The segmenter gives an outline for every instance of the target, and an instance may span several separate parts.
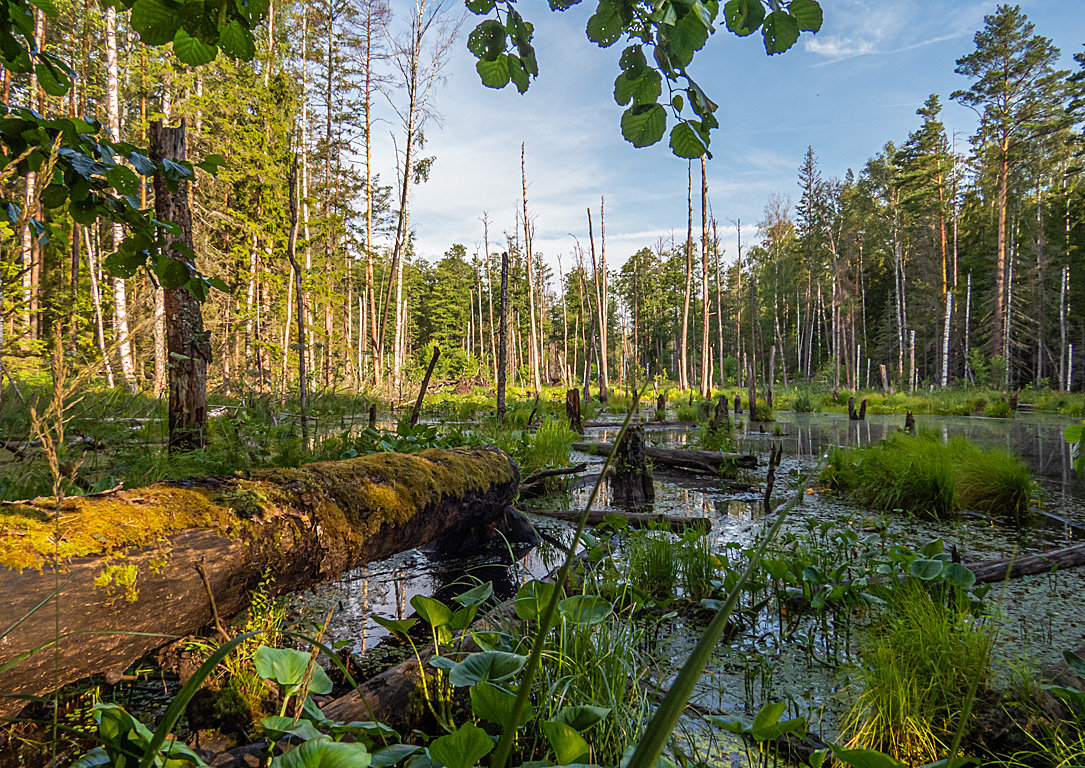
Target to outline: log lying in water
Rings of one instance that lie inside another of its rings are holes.
[[[662,514],[619,511],[607,511],[593,510],[588,513],[587,524],[593,526],[603,523],[608,515],[615,515],[626,519],[632,528],[657,527],[679,532],[692,528],[702,527],[705,531],[711,530],[711,519],[707,517],[675,516]],[[582,512],[574,510],[527,510],[527,514],[534,514],[565,521],[577,522]]]
[[[177,638],[194,632],[213,621],[209,592],[225,620],[244,609],[251,589],[267,569],[280,593],[303,588],[356,566],[437,540],[458,547],[471,546],[464,539],[485,536],[494,524],[503,524],[518,486],[519,470],[507,455],[493,448],[465,448],[404,454],[381,453],[343,461],[253,472],[247,479],[205,478],[159,484],[100,497],[66,498],[55,521],[52,498],[0,506],[0,594],[4,595],[0,632],[23,618],[0,642],[0,667],[16,661],[0,678],[0,718],[20,709],[19,696],[38,695],[96,672],[116,676],[137,659]],[[54,626],[56,584],[60,584],[59,643]],[[50,564],[55,550],[60,566],[57,575]],[[54,544],[54,525],[61,538]]]
[[[976,575],[977,583],[988,583],[1000,581],[1006,578],[1012,578],[1043,573],[1057,569],[1062,570],[1085,565],[1085,542],[1073,545],[1030,555],[964,564]]]
[[[656,464],[678,468],[717,472],[741,468],[757,468],[757,457],[751,454],[726,453],[693,449],[672,449],[653,446],[645,446],[646,456]],[[575,450],[598,455],[608,455],[613,448],[613,443],[603,442],[579,442],[572,445]]]

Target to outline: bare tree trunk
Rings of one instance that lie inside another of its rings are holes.
[[[714,219],[712,223],[713,235],[713,249],[715,260],[715,274],[717,321],[717,338],[720,390],[726,389],[724,358],[724,319],[722,303],[721,272],[720,253],[716,223]]]
[[[495,382],[496,377],[498,354],[495,333],[495,327],[493,301],[493,288],[488,241],[488,215],[484,213],[482,219],[484,227],[484,244],[489,324],[489,333],[491,349],[491,363]]]
[[[568,358],[568,318],[564,279],[560,253],[557,258],[559,269],[559,291],[561,296],[562,306],[563,333],[562,370],[562,378],[563,386],[568,390],[572,378],[569,371]],[[633,313],[636,314],[636,308]]]
[[[496,407],[498,420],[502,420],[506,410],[505,400],[508,336],[508,253],[504,250],[501,257],[500,327],[499,334],[500,345],[498,349],[496,377],[497,385],[497,400]]]
[[[530,346],[529,360],[532,370],[535,390],[538,394],[542,389],[542,381],[540,371],[540,356],[539,333],[536,322],[535,279],[533,266],[532,239],[532,228],[528,213],[526,183],[525,143],[521,143],[522,205],[526,266],[529,318]]]
[[[941,387],[944,388],[948,385],[949,357],[951,329],[951,322],[953,310],[953,292],[947,291],[945,295],[945,316],[943,332],[942,358],[941,377]]]
[[[736,220],[737,236],[736,283],[736,314],[735,333],[737,369],[736,381],[737,387],[742,388],[745,371],[745,366],[743,362],[743,350],[744,342],[741,332],[742,310],[743,306],[742,295],[742,254],[741,219]]]
[[[296,154],[291,167],[289,183],[289,199],[291,223],[289,234],[287,254],[291,264],[295,289],[294,297],[297,303],[298,345],[299,403],[302,438],[303,445],[308,445],[306,354],[307,341],[306,336],[306,319],[303,292],[303,275],[296,258],[296,246],[299,209],[297,196],[298,178],[298,160]]]
[[[686,254],[686,277],[681,330],[681,341],[679,347],[680,364],[679,371],[679,388],[684,391],[689,388],[688,363],[688,333],[689,315],[692,287],[692,219],[693,215],[692,200],[692,167],[691,162],[688,167],[687,225],[687,238],[685,246]]]
[[[971,320],[971,286],[972,288],[971,272],[969,272],[967,277],[966,298],[965,326],[964,337],[964,359],[965,375],[966,379],[971,379],[970,318]]]
[[[709,326],[710,322],[709,277],[709,241],[707,208],[708,200],[708,189],[706,167],[706,156],[702,155],[700,160],[701,164],[701,193],[702,231],[701,235],[702,255],[702,281],[701,285],[702,301],[701,365],[700,380],[700,390],[702,398],[708,399],[711,395],[710,362],[710,335]]]
[[[1067,294],[1069,288],[1070,268],[1067,266],[1063,268],[1060,284],[1060,352],[1059,385],[1063,391],[1070,391],[1070,382],[1067,374],[1068,366],[1067,346],[1068,340],[1067,313],[1068,315]]]
[[[188,450],[202,447],[206,425],[206,368],[211,358],[210,346],[204,333],[200,303],[185,287],[166,289],[165,294],[165,312],[167,320],[167,344],[171,362],[169,369],[169,446],[171,450]],[[157,172],[154,177],[155,205],[157,219],[175,223],[179,229],[179,236],[167,235],[164,256],[184,263],[191,274],[195,272],[195,266],[191,259],[172,249],[174,241],[192,247],[192,222],[188,199],[188,180],[176,181],[176,191],[172,191],[165,177]],[[165,159],[180,163],[185,160],[185,130],[183,121],[179,128],[167,128],[160,122],[152,123],[150,133],[151,159],[157,163]]]
[[[97,256],[100,252],[99,246],[100,240],[97,227],[91,227],[86,232],[86,244],[90,290],[95,322],[95,338],[106,376],[107,386],[113,389],[115,385],[112,362],[108,356],[105,337],[104,322],[100,288],[100,269]]]
[[[108,5],[105,12],[106,30],[107,106],[107,121],[109,130],[114,140],[120,141],[119,76],[117,45],[117,24],[116,7]],[[122,375],[128,388],[134,391],[136,387],[135,368],[128,322],[127,299],[126,287],[124,278],[113,278],[114,302],[114,334],[118,344],[118,351]],[[112,248],[117,251],[124,237],[123,226],[115,223],[112,227]]]

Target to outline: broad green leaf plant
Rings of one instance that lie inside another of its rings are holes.
[[[637,148],[657,144],[666,134],[668,122],[673,119],[669,142],[672,153],[683,158],[710,157],[711,131],[720,125],[715,115],[718,106],[694,78],[690,67],[697,52],[703,49],[721,21],[737,36],[746,37],[760,31],[767,55],[784,53],[797,42],[802,32],[816,33],[822,27],[823,13],[817,0],[728,0],[722,4],[717,0],[662,0],[647,2],[633,0],[599,0],[586,26],[587,39],[606,49],[624,40],[627,44],[620,54],[613,94],[617,105],[626,107],[619,122],[623,137]],[[467,47],[477,59],[476,69],[483,84],[496,90],[511,84],[523,95],[540,72],[533,43],[534,26],[518,12],[515,0],[466,0],[466,7],[477,16],[486,16],[468,36]],[[565,11],[582,0],[548,0],[552,11]]]

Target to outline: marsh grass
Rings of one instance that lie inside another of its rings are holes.
[[[680,572],[680,563],[679,548],[673,536],[665,531],[644,530],[631,533],[625,544],[627,561],[626,574],[627,582],[643,593],[657,599],[670,599],[676,595]]]
[[[541,423],[521,452],[516,452],[516,457],[519,461],[521,470],[525,475],[543,468],[568,466],[573,443],[580,436],[570,428],[564,419],[548,418]]]
[[[928,590],[917,584],[908,584],[892,592],[887,611],[878,625],[855,670],[858,690],[847,690],[853,701],[841,725],[849,740],[848,746],[879,749],[910,765],[929,763],[944,755],[959,723],[968,691],[975,680],[986,681],[990,668],[988,635],[970,616],[966,599],[934,600]]]
[[[704,528],[693,528],[684,533],[678,543],[676,553],[683,596],[697,602],[709,596],[714,590],[711,582],[719,576],[719,560],[712,551],[711,540]]]
[[[1013,517],[1022,515],[1027,509],[1034,488],[1027,467],[1020,459],[1000,451],[984,451],[960,436],[944,443],[932,432],[922,432],[916,436],[899,433],[875,445],[858,448],[837,448],[830,452],[820,480],[831,490],[846,494],[865,506],[888,511],[895,510],[941,518],[965,509]]]

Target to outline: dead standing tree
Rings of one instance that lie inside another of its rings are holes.
[[[170,450],[189,450],[203,447],[206,424],[206,368],[211,359],[210,342],[204,329],[200,301],[183,285],[164,290],[164,302],[168,359],[168,418]],[[188,181],[183,178],[171,180],[165,171],[164,161],[180,163],[186,160],[184,120],[178,128],[168,128],[159,120],[150,125],[150,157],[157,167],[153,180],[155,199],[155,215],[161,221],[172,222],[176,227],[176,233],[166,231],[163,255],[181,265],[190,278],[196,274],[193,250],[192,219],[188,201]]]

